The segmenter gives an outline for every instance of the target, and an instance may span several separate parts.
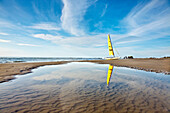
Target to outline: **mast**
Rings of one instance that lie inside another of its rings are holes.
[[[109,33],[108,36],[108,43],[109,55],[111,55],[115,56],[113,50],[112,44],[111,41]]]

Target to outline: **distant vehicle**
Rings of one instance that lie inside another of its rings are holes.
[[[133,56],[126,56],[122,59],[133,59]]]

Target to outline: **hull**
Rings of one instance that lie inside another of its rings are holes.
[[[119,57],[107,57],[103,59],[110,60],[117,60],[121,58]]]

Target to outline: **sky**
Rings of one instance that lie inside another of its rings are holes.
[[[135,57],[157,57],[170,56],[170,0],[0,0],[0,56],[5,57],[5,56],[10,57],[104,57],[109,56],[107,41],[107,35],[110,34],[112,43],[121,57],[131,55]]]

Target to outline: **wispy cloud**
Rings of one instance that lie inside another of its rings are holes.
[[[9,34],[1,32],[0,31],[0,35],[9,35]]]
[[[163,37],[170,36],[170,33],[167,33],[170,27],[170,8],[167,4],[168,1],[166,0],[153,0],[147,3],[140,3],[130,11],[130,13],[123,19],[122,23],[126,26],[127,30],[127,32],[126,34],[118,35],[119,38],[116,40],[115,41],[120,44],[122,40],[124,42],[121,44],[125,43],[124,39],[128,40],[132,36],[136,37],[136,39],[132,39],[136,41],[141,41],[154,39]],[[126,43],[135,42],[131,40],[127,41],[126,42]]]
[[[10,40],[6,40],[0,39],[0,42],[8,43],[11,42]]]
[[[56,36],[49,34],[33,34],[33,37],[38,38],[45,40],[48,40],[53,42],[54,41],[58,41],[62,39],[62,36]]]
[[[81,47],[85,46],[92,47],[92,46],[94,47],[98,47],[98,45],[103,46],[105,46],[107,41],[106,42],[107,36],[108,35],[103,34],[91,36],[87,36],[75,37],[67,37],[54,35],[48,34],[34,34],[33,37],[39,38],[44,40],[48,40],[59,45],[77,46],[80,47],[81,45]]]
[[[23,43],[19,43],[16,45],[23,46],[28,46],[39,47],[39,45],[27,44]]]
[[[108,4],[105,4],[105,6],[101,15],[102,18],[105,14],[108,6]]]
[[[62,29],[60,27],[56,27],[58,26],[54,23],[39,23],[41,24],[36,24],[32,26],[28,26],[28,28],[36,29],[45,30],[56,30],[57,31]]]
[[[29,34],[34,30],[30,31],[31,30],[25,27],[26,26],[19,24],[21,23],[16,23],[8,20],[2,19],[0,17],[0,30],[3,31],[8,32],[4,34],[7,35],[11,34],[15,35],[14,34],[21,35],[25,34],[23,35]]]
[[[129,40],[131,41],[126,41],[116,42],[115,44],[117,45],[129,43],[141,41],[142,40]]]
[[[163,1],[157,0],[152,0],[152,1],[144,5],[142,4],[137,5],[128,15],[126,18],[127,21],[130,26],[135,28],[136,29],[144,30],[145,31],[150,30],[154,30],[166,27],[169,27],[170,22],[168,20],[170,17],[170,9],[168,5],[167,4],[168,1],[166,0],[161,0]],[[143,29],[140,28],[143,27]]]
[[[48,17],[44,15],[44,13],[39,10],[39,9],[33,1],[32,6],[32,7],[37,16],[36,17],[36,18],[41,19],[48,20]]]
[[[16,29],[17,28],[18,30],[18,26],[15,25],[11,23],[11,22],[0,18],[0,28],[2,29],[6,28],[10,29],[8,28],[12,29]]]
[[[61,22],[63,29],[72,34],[76,36],[83,35],[85,34],[85,32],[83,28],[83,27],[80,26],[84,24],[80,23],[83,21],[83,16],[84,16],[86,12],[88,7],[93,3],[86,0],[62,0],[64,5],[63,9],[62,10],[62,14],[61,19],[60,17],[62,24]]]
[[[71,55],[96,55],[94,54],[102,55],[108,52],[107,45],[107,35],[102,33],[110,32],[113,44],[117,47],[130,47],[128,48],[120,48],[120,53],[123,53],[125,55],[133,53],[132,55],[138,54],[142,55],[140,53],[144,54],[145,51],[139,51],[140,47],[144,45],[143,42],[149,40],[158,41],[153,43],[152,47],[158,46],[159,51],[155,51],[150,49],[149,44],[147,45],[147,49],[156,53],[157,52],[164,54],[169,51],[164,48],[160,48],[164,46],[159,43],[165,42],[166,47],[169,40],[164,38],[170,38],[169,28],[170,30],[170,9],[168,0],[156,0],[142,1],[127,14],[126,15],[123,20],[119,20],[125,14],[120,14],[120,18],[118,17],[114,18],[118,11],[112,11],[115,7],[109,7],[111,1],[108,1],[106,5],[101,2],[94,4],[97,0],[93,1],[89,0],[62,0],[63,4],[55,0],[51,2],[44,1],[38,2],[31,1],[28,5],[28,7],[24,7],[24,3],[20,1],[4,2],[0,2],[0,35],[2,39],[0,39],[1,43],[11,44],[11,46],[16,47],[16,49],[20,46],[29,46],[32,53],[31,46],[36,47],[40,46],[30,42],[40,41],[40,44],[43,44],[50,48],[51,46],[55,46],[60,53],[66,56]],[[139,49],[133,49],[132,46],[137,45],[136,43],[137,41]],[[107,12],[112,12],[112,15],[106,16]],[[131,5],[129,5],[124,8],[131,8]],[[115,25],[120,28],[111,28]],[[117,21],[121,21],[119,25],[117,25]],[[55,54],[55,52],[51,50],[51,54]],[[56,43],[51,45],[49,42]],[[46,40],[46,41],[39,40],[41,39]],[[10,5],[12,7],[6,7]],[[43,52],[39,52],[40,55]],[[149,41],[146,43],[153,42]],[[111,19],[115,19],[114,21]]]

